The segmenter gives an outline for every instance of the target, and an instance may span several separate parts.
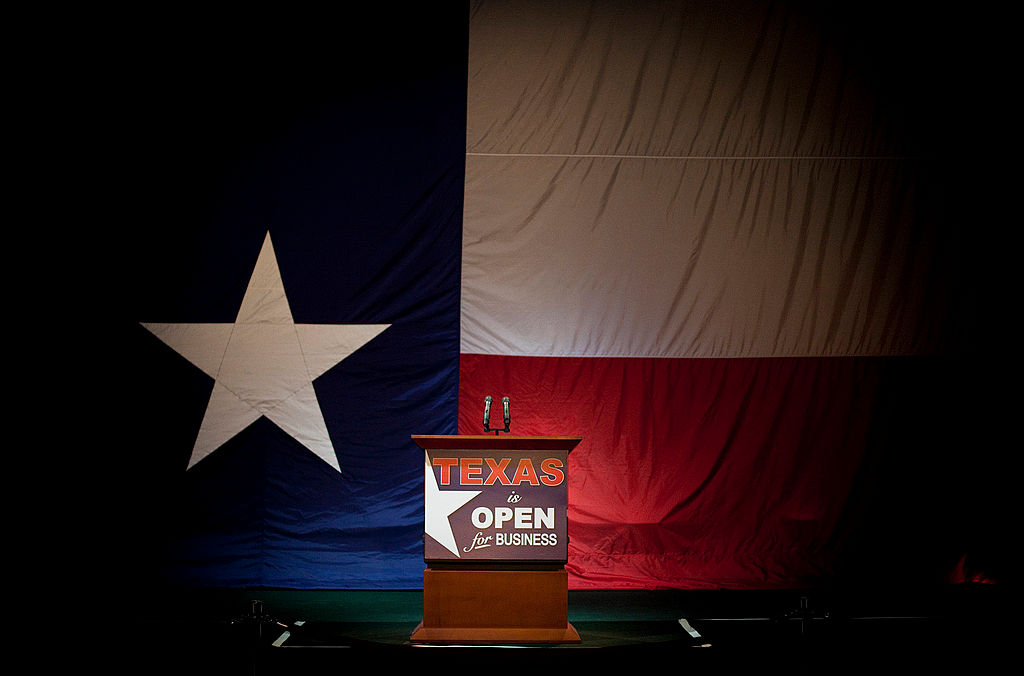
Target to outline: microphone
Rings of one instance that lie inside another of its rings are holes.
[[[492,397],[489,395],[485,397],[485,404],[483,417],[483,421],[485,430],[487,430],[489,426],[491,403],[492,405]]]
[[[505,396],[502,400],[503,405],[504,425],[507,431],[510,425],[509,397]]]

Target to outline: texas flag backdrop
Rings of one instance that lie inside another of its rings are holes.
[[[900,88],[907,60],[874,60],[897,51],[864,20],[760,3],[541,3],[484,2],[356,12],[336,30],[282,40],[240,32],[149,45],[146,75],[125,118],[135,135],[125,172],[136,219],[124,257],[127,465],[132,468],[118,566],[170,584],[345,589],[421,588],[424,565],[423,455],[411,434],[481,434],[484,397],[509,397],[513,435],[581,436],[568,461],[570,588],[799,588],[838,579],[972,579],[990,576],[978,481],[993,456],[984,404],[962,356],[960,263],[944,187],[964,170],[934,159],[937,122],[915,107],[928,81]]]

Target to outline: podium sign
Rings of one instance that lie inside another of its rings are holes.
[[[567,551],[568,453],[581,439],[573,437],[515,437],[475,436],[443,437],[413,436],[414,441],[425,450],[425,521],[424,558],[429,563],[487,561],[567,563]]]
[[[549,643],[580,642],[579,635],[568,621],[567,598],[567,555],[568,453],[582,440],[577,437],[536,437],[469,435],[440,436],[414,435],[413,439],[424,451],[424,558],[427,564],[424,576],[424,618],[411,637],[414,642],[439,643],[465,642],[476,643]]]

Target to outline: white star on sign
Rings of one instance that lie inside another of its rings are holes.
[[[294,324],[268,231],[234,324],[180,324],[143,323],[147,329],[215,380],[214,388],[188,464],[189,469],[259,418],[266,417],[340,473],[340,467],[311,382],[388,328],[390,324],[360,325]]]
[[[482,492],[480,491],[440,491],[431,464],[429,455],[425,454],[425,533],[436,540],[447,549],[457,556],[461,557],[456,543],[449,519],[450,515]]]

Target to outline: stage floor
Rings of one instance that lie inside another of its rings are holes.
[[[389,666],[508,669],[516,666],[661,668],[661,659],[672,659],[672,669],[711,668],[733,674],[768,667],[794,673],[900,672],[929,669],[938,674],[961,670],[990,674],[1011,671],[1020,661],[1003,662],[1017,641],[1004,590],[987,585],[950,587],[939,590],[860,590],[842,593],[815,591],[569,591],[569,620],[582,639],[578,644],[532,645],[420,645],[409,639],[422,617],[422,591],[305,591],[262,589],[166,590],[147,597],[141,589],[117,622],[102,628],[94,643],[120,673],[241,674],[316,674],[383,665]]]

